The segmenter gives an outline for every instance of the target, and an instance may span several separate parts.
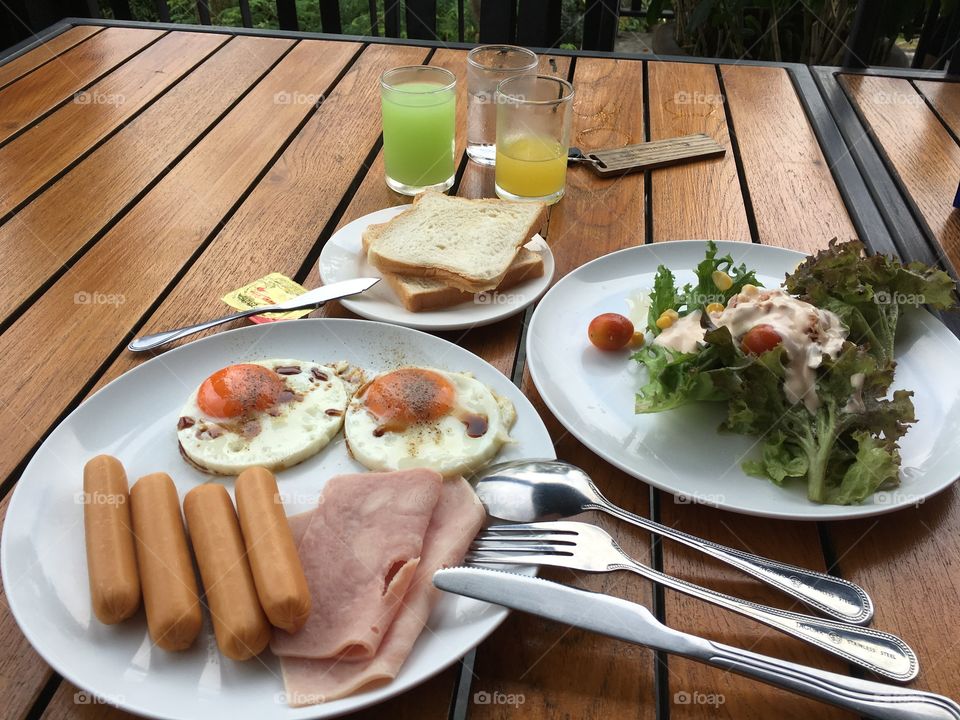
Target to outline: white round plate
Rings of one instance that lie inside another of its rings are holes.
[[[361,317],[419,329],[435,331],[463,329],[490,324],[519,313],[534,302],[545,292],[553,278],[555,267],[553,256],[547,244],[543,241],[541,253],[544,263],[544,273],[541,277],[528,280],[500,293],[478,293],[472,300],[445,308],[420,312],[409,312],[385,280],[361,294],[340,300],[343,306]],[[324,284],[361,277],[381,277],[381,273],[368,262],[362,250],[362,232],[368,225],[386,222],[408,208],[409,204],[386,208],[366,215],[344,226],[331,237],[323,247],[319,260],[319,272]]]
[[[960,356],[960,340],[924,309],[910,313],[901,319],[896,348],[898,364],[893,387],[913,389],[917,421],[901,441],[902,465],[901,486],[853,506],[819,505],[808,501],[804,482],[778,487],[771,482],[746,475],[741,468],[742,461],[757,451],[755,438],[716,432],[725,415],[722,403],[699,403],[657,414],[635,415],[634,396],[646,374],[629,356],[630,351],[604,352],[593,347],[586,338],[589,321],[601,312],[627,313],[626,297],[651,288],[658,264],[673,270],[679,285],[695,280],[693,269],[704,257],[704,241],[674,241],[630,248],[595,259],[561,279],[538,304],[528,329],[526,353],[533,380],[548,407],[568,430],[600,456],[630,474],[674,495],[676,502],[705,504],[737,512],[784,519],[823,520],[869,516],[915,505],[954,482],[960,472],[960,443],[955,442],[960,425],[960,375],[956,371],[956,358]],[[778,286],[805,256],[794,251],[742,242],[718,242],[719,251],[754,269],[765,286]]]
[[[413,330],[364,321],[327,319],[278,322],[214,335],[163,354],[115,380],[77,408],[51,433],[28,465],[16,487],[4,523],[0,559],[7,602],[26,637],[52,667],[91,697],[145,716],[197,720],[213,717],[258,720],[329,717],[369,706],[411,688],[457,660],[494,630],[506,616],[506,609],[444,593],[397,678],[389,684],[350,697],[315,706],[291,709],[283,702],[279,663],[269,652],[244,663],[221,658],[209,623],[189,651],[171,654],[152,646],[142,612],[117,626],[103,626],[91,614],[86,565],[81,497],[83,464],[100,452],[115,455],[124,463],[131,483],[144,474],[163,470],[173,477],[181,494],[211,478],[189,467],[179,456],[175,431],[178,414],[187,395],[211,372],[227,364],[261,358],[281,357],[328,363],[343,359],[375,373],[406,364],[429,365],[453,371],[467,371],[515,404],[518,419],[511,433],[517,443],[505,447],[498,459],[554,455],[553,444],[537,412],[519,390],[499,371],[469,352],[443,340]],[[312,508],[329,476],[364,469],[348,456],[342,434],[316,456],[277,475],[288,514]],[[232,490],[232,479],[222,481]]]

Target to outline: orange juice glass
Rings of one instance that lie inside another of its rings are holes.
[[[498,196],[502,199],[556,203],[564,193],[572,114],[573,87],[564,80],[549,76],[537,75],[508,78],[497,86],[497,119],[495,189]]]

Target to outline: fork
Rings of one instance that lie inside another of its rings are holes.
[[[798,638],[884,677],[903,682],[913,679],[919,670],[916,654],[902,639],[889,633],[770,607],[709,589],[650,568],[628,556],[608,533],[598,527],[582,522],[559,521],[524,524],[491,526],[475,540],[466,562],[482,564],[549,565],[593,572],[630,571],[678,591],[738,613]]]

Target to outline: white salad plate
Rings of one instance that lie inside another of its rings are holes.
[[[659,264],[672,269],[679,285],[695,281],[694,267],[704,259],[704,241],[674,241],[630,248],[598,258],[565,276],[544,297],[533,314],[527,334],[526,351],[532,378],[544,401],[566,429],[604,459],[628,473],[674,495],[677,503],[701,503],[737,512],[783,519],[822,520],[864,517],[913,506],[951,485],[960,473],[960,373],[956,371],[960,342],[939,320],[923,309],[902,316],[896,340],[897,369],[892,387],[913,389],[917,421],[900,442],[902,459],[901,485],[852,506],[820,505],[807,500],[805,482],[788,483],[783,487],[743,473],[741,462],[759,453],[756,438],[717,431],[726,413],[722,403],[696,403],[663,413],[635,415],[634,397],[647,375],[630,357],[631,351],[605,352],[594,347],[586,337],[589,320],[606,311],[628,315],[627,298],[650,290]],[[731,254],[737,264],[745,263],[765,286],[776,287],[806,256],[786,249],[741,242],[717,242],[719,255]]]
[[[470,300],[450,307],[420,312],[408,311],[386,281],[380,282],[362,294],[338,301],[347,309],[362,317],[424,330],[436,331],[465,329],[490,324],[519,313],[540,298],[549,286],[555,271],[554,257],[545,241],[536,239],[536,250],[541,253],[544,263],[544,275],[528,280],[501,292],[478,293]],[[381,277],[381,273],[368,262],[362,250],[362,233],[367,226],[386,222],[411,206],[401,205],[380,210],[356,219],[338,230],[324,245],[319,260],[319,273],[324,285],[360,277]]]
[[[55,670],[84,691],[86,701],[109,703],[144,716],[190,720],[225,718],[260,720],[330,717],[369,706],[407,690],[445,668],[486,638],[506,618],[506,609],[454,595],[443,594],[397,678],[384,686],[324,704],[292,710],[285,704],[278,660],[267,651],[248,662],[235,662],[219,655],[208,617],[200,637],[188,651],[173,654],[152,646],[142,609],[133,618],[112,627],[101,624],[92,616],[84,548],[82,470],[87,459],[105,452],[122,460],[131,483],[149,472],[165,471],[174,479],[181,497],[192,487],[213,480],[190,466],[179,456],[176,429],[178,415],[189,393],[212,372],[231,363],[268,358],[293,358],[324,363],[345,360],[374,374],[410,363],[470,373],[516,406],[517,420],[510,434],[516,442],[506,445],[497,458],[555,457],[552,441],[534,407],[501,372],[471,353],[444,340],[405,328],[357,320],[323,319],[279,322],[222,333],[182,346],[144,363],[107,385],[63,420],[38,449],[15,488],[4,523],[0,560],[7,601],[26,638]],[[313,508],[328,477],[364,469],[350,458],[341,433],[319,454],[277,475],[288,515]],[[232,491],[233,478],[216,478]]]

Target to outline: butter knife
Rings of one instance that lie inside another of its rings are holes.
[[[879,720],[960,720],[960,705],[949,699],[932,693],[845,676],[759,654],[670,629],[661,623],[643,606],[603,594],[578,589],[541,579],[502,571],[468,567],[457,567],[436,571],[433,579],[435,586],[443,590],[537,615],[559,622],[685,657],[730,671]]]
[[[318,307],[329,301],[361,293],[378,283],[381,278],[357,278],[322,286],[279,304],[257,307],[193,325],[143,336],[132,341],[128,346],[130,352],[141,352],[153,349],[187,336],[225,323],[254,315],[277,312],[285,312]]]

